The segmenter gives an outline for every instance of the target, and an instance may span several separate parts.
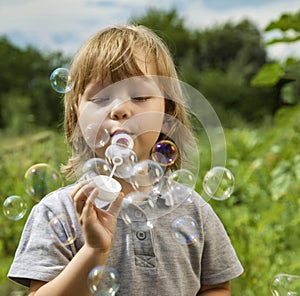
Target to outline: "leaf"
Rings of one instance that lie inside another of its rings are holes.
[[[298,98],[294,95],[293,88],[294,87],[293,84],[295,83],[289,83],[291,84],[284,85],[281,90],[281,94],[283,102],[289,104],[294,104],[296,103]]]
[[[269,87],[276,85],[279,81],[284,73],[281,68],[280,64],[275,62],[276,63],[272,63],[264,65],[256,75],[252,78],[251,82],[251,86],[271,86]]]
[[[285,43],[289,43],[296,42],[300,40],[300,36],[291,37],[285,36],[284,36],[280,38],[276,38],[269,41],[264,44],[269,45],[271,45],[277,43],[281,43],[281,42]]]
[[[300,32],[300,11],[295,14],[286,13],[281,15],[281,16],[277,21],[273,21],[267,25],[267,26],[265,29],[266,32],[278,29],[284,32],[289,30],[292,29],[298,32]]]

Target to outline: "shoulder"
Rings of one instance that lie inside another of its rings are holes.
[[[71,194],[76,184],[72,184],[61,188],[48,194],[43,198],[32,208],[31,212],[31,216],[44,216],[48,220],[55,216],[59,216],[60,215],[65,214],[71,217],[76,217],[76,212],[71,198]]]
[[[67,186],[59,188],[59,189],[52,192],[46,195],[37,205],[46,207],[53,208],[64,206],[69,206],[71,202],[72,205],[72,203],[71,194],[76,184],[72,184]]]
[[[190,204],[190,209],[202,217],[202,218],[204,224],[206,220],[209,216],[213,215],[216,215],[211,205],[209,204],[209,200],[202,197],[197,191],[193,190],[191,193],[191,195],[187,198],[185,202],[186,204]]]

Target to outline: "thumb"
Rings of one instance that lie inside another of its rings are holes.
[[[117,199],[112,202],[109,207],[107,211],[108,212],[112,215],[116,217],[119,215],[122,205],[122,202],[125,195],[121,192],[117,198]]]

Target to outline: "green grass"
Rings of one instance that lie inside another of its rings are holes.
[[[8,196],[15,195],[22,196],[26,201],[28,208],[26,215],[21,220],[15,221],[8,219],[3,213],[3,206],[1,206],[0,223],[1,228],[0,237],[0,295],[10,295],[12,289],[22,291],[24,290],[6,280],[6,275],[13,258],[14,253],[24,224],[32,206],[36,203],[25,191],[25,182],[24,175],[28,168],[37,163],[47,163],[53,168],[59,171],[61,164],[65,162],[69,153],[69,149],[65,143],[63,135],[52,131],[40,131],[36,133],[32,133],[19,137],[11,137],[1,133],[2,143],[0,147],[0,195],[1,205]]]

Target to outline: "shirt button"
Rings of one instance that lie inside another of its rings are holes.
[[[144,240],[146,237],[146,233],[142,231],[138,231],[136,234],[136,237],[140,240]]]
[[[142,212],[138,210],[135,210],[134,214],[136,218],[141,218],[142,216]]]

